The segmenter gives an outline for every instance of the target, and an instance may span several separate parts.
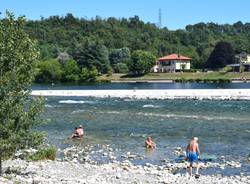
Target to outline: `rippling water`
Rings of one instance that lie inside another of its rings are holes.
[[[200,148],[203,154],[218,157],[225,156],[227,160],[236,160],[246,164],[247,155],[250,153],[250,121],[249,117],[250,111],[250,103],[247,101],[205,101],[183,100],[142,100],[120,99],[106,99],[75,97],[50,97],[46,99],[46,109],[43,116],[47,121],[47,125],[42,125],[39,129],[48,132],[48,138],[51,143],[63,148],[69,145],[65,140],[71,133],[76,125],[84,124],[86,135],[87,135],[86,144],[90,144],[94,145],[101,144],[108,144],[117,149],[117,154],[121,155],[127,152],[146,155],[146,162],[150,162],[160,164],[161,160],[168,158],[175,161],[176,157],[173,153],[173,149],[179,146],[185,149],[188,139],[194,136],[198,136],[200,140]],[[151,154],[146,154],[143,146],[146,137],[151,135],[157,144],[157,149]],[[244,169],[249,173],[249,165]]]
[[[198,136],[200,141],[200,148],[203,155],[215,157],[225,156],[226,160],[231,160],[240,161],[244,167],[228,172],[238,174],[242,171],[250,175],[250,167],[246,157],[250,152],[250,101],[207,101],[185,100],[144,100],[116,99],[114,98],[106,99],[79,97],[48,97],[46,100],[46,108],[42,118],[46,120],[46,124],[39,127],[39,130],[48,132],[48,141],[53,144],[63,148],[68,147],[71,143],[66,139],[72,132],[75,126],[84,125],[87,138],[84,144],[93,145],[110,145],[115,149],[115,153],[118,157],[127,152],[144,155],[146,159],[138,161],[139,164],[150,162],[156,164],[162,164],[162,160],[167,158],[173,161],[177,159],[173,152],[174,148],[181,146],[184,150],[189,139],[194,136]],[[133,84],[109,84],[105,85],[85,86],[54,86],[53,89],[131,89],[135,88],[144,89],[189,88],[184,84],[143,84],[139,85]],[[147,136],[152,136],[157,145],[157,149],[152,153],[145,152],[144,143]],[[219,84],[189,84],[194,88],[216,88],[221,87]],[[250,84],[225,84],[223,88],[248,88]],[[48,86],[34,86],[33,89],[48,89]],[[98,161],[103,162],[102,157]],[[224,175],[227,171],[221,171]],[[198,87],[193,86],[198,85]]]

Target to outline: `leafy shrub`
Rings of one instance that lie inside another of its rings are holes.
[[[62,69],[62,67],[58,60],[54,59],[52,59],[50,60],[42,61],[37,64],[37,68],[36,79],[37,82],[57,82],[61,80],[63,72]]]
[[[127,64],[123,63],[120,63],[116,64],[114,69],[116,73],[128,73],[129,71]]]
[[[54,147],[42,147],[44,148],[40,148],[37,152],[32,155],[28,156],[27,160],[35,161],[44,160],[55,160],[57,151],[58,150]]]
[[[80,69],[75,60],[72,59],[68,61],[64,64],[63,70],[64,68],[64,80],[69,81],[78,81],[79,79]]]
[[[85,67],[83,68],[82,69],[81,73],[80,77],[81,76],[80,80],[85,82],[92,81],[92,82],[96,81],[98,74],[99,74],[97,69],[94,67],[93,67],[90,69],[89,69]]]

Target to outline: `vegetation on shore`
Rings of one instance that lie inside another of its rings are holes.
[[[35,131],[32,128],[39,123],[39,116],[43,109],[44,101],[39,98],[30,97],[30,86],[34,79],[34,66],[39,57],[39,52],[35,41],[29,38],[28,34],[24,30],[25,21],[24,17],[15,18],[13,14],[6,12],[6,18],[2,21],[0,21],[0,92],[0,176],[1,174],[1,162],[2,158],[7,158],[13,155],[18,149],[25,149],[29,147],[37,148],[42,144],[44,140],[43,134]]]
[[[46,160],[55,160],[57,151],[57,148],[53,147],[41,147],[43,148],[39,148],[36,153],[33,154],[28,156],[26,159],[27,160],[33,161]]]
[[[104,81],[155,81],[165,81],[169,80],[179,82],[229,82],[233,80],[243,80],[250,79],[250,73],[248,72],[241,73],[227,72],[180,72],[178,73],[151,73],[144,75],[137,76],[133,75],[133,76],[125,74],[114,74],[110,76],[106,75],[99,76],[97,80]]]
[[[245,52],[250,53],[250,24],[246,23],[238,22],[232,25],[227,24],[223,25],[219,25],[214,23],[200,23],[193,25],[187,25],[185,29],[181,29],[174,31],[169,30],[165,27],[160,29],[155,24],[145,23],[137,16],[132,17],[128,19],[124,18],[118,19],[112,17],[105,19],[98,17],[90,20],[82,18],[76,18],[71,13],[63,17],[57,16],[53,16],[35,21],[31,20],[26,23],[25,28],[26,32],[34,39],[38,40],[38,45],[40,49],[41,55],[39,59],[40,63],[36,67],[37,69],[36,82],[70,82],[77,81],[92,82],[96,80],[98,75],[102,74],[123,73],[148,73],[153,61],[144,58],[142,62],[136,62],[141,60],[135,60],[135,53],[146,52],[148,56],[159,57],[173,53],[179,53],[193,58],[191,64],[193,69],[198,69],[209,68],[215,70],[233,62],[233,57],[235,53]]]

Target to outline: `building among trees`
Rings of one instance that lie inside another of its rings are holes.
[[[190,62],[192,59],[192,58],[185,56],[184,56],[177,54],[172,54],[170,55],[169,55],[162,57],[157,60],[156,64],[153,68],[153,71],[156,72],[162,73],[167,72],[178,72],[183,71],[190,70]]]
[[[243,52],[239,54],[237,54],[235,55],[235,59],[236,63],[227,65],[229,67],[231,67],[233,72],[241,72],[245,71],[249,72],[250,70],[250,54],[248,54],[244,52]]]

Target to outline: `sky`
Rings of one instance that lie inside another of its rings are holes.
[[[202,22],[212,22],[222,24],[230,23],[231,24],[239,21],[246,22],[250,22],[250,0],[122,0],[47,0],[0,0],[0,12],[2,12],[1,17],[4,17],[3,13],[7,10],[12,11],[16,16],[25,15],[28,19],[35,20],[45,17],[46,18],[53,15],[65,16],[68,13],[72,13],[75,17],[92,18],[98,16],[105,18],[112,17],[121,18],[123,17],[128,18],[137,15],[145,22],[149,22],[159,24],[159,9],[161,9],[162,15],[162,27],[166,27],[171,30],[182,29],[187,25]]]

